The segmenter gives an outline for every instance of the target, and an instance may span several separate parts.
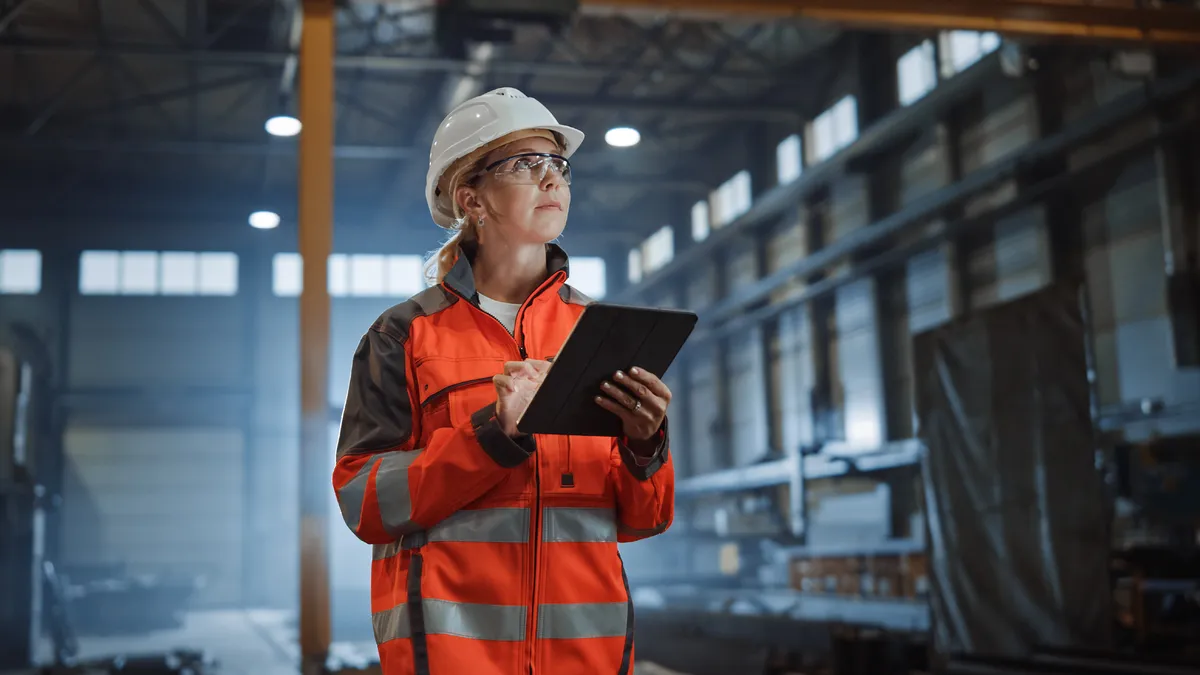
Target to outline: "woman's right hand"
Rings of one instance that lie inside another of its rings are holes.
[[[504,373],[492,377],[497,397],[497,418],[505,434],[512,438],[522,435],[516,428],[517,422],[527,408],[550,366],[548,361],[530,359],[523,361],[506,362],[504,368]]]

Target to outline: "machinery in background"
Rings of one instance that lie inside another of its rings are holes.
[[[43,621],[42,585],[38,582],[41,563],[51,552],[48,544],[53,540],[50,515],[58,503],[58,483],[52,478],[58,475],[59,465],[49,429],[50,421],[46,392],[49,360],[42,346],[31,331],[19,326],[0,326],[0,522],[5,524],[0,530],[0,669],[27,665],[31,661]]]
[[[1114,561],[1113,565],[1121,642],[1130,647],[1146,650],[1177,650],[1200,645],[1200,435],[1157,438],[1134,444],[1122,444],[1115,447],[1111,484],[1115,493]]]
[[[485,43],[508,44],[514,39],[513,24],[533,24],[545,26],[553,33],[559,32],[568,24],[579,8],[579,0],[441,0],[436,4],[434,19],[436,41],[442,53],[452,58],[467,59],[470,43]]]
[[[53,645],[53,665],[46,668],[47,673],[149,673],[203,675],[204,655],[185,651],[137,656],[119,655],[87,663],[77,662],[77,635],[144,631],[177,625],[199,581],[191,579],[171,580],[132,576],[121,568],[64,570],[51,562],[57,558],[57,529],[62,480],[61,421],[51,408],[53,382],[49,356],[34,332],[18,325],[0,327],[0,524],[0,617],[0,671],[24,668],[43,660],[46,636]]]
[[[205,578],[188,576],[168,577],[132,574],[121,564],[88,566],[64,565],[61,569],[63,600],[69,604],[75,630],[84,635],[134,634],[182,627],[186,612],[190,609],[192,599],[205,585]]]
[[[53,650],[53,663],[39,669],[39,675],[108,675],[112,674],[133,675],[206,675],[217,672],[217,662],[205,651],[178,649],[163,653],[131,654],[118,654],[102,658],[82,660],[78,659],[79,648],[68,587],[52,562],[45,562],[41,569],[41,579],[46,590],[49,629]]]
[[[1014,394],[1031,403],[991,422],[1008,435],[978,447],[969,472],[949,460],[981,432],[971,428],[938,431],[940,466],[930,469],[931,447],[903,442],[852,459],[821,450],[680,480],[675,525],[661,537],[623,547],[639,612],[639,627],[699,655],[685,663],[649,645],[638,653],[683,672],[717,674],[717,652],[740,644],[759,673],[765,663],[782,662],[798,673],[820,664],[837,672],[903,672],[932,666],[959,673],[1080,672],[1192,673],[1200,658],[1200,469],[1197,437],[1177,437],[1118,447],[1107,501],[1097,459],[1122,438],[1096,434],[1104,428],[1090,418],[1081,320],[1043,322],[1039,352],[1025,359],[1069,369],[1045,382],[1016,355],[998,354],[979,363],[1010,363],[1005,387],[1050,392],[1043,396]],[[977,328],[999,334],[1028,328],[1037,316],[1070,316],[1077,296],[1071,288],[1055,288],[978,313]],[[930,631],[936,611],[966,612],[974,630],[1001,622],[1007,641],[972,655],[957,652],[948,662],[938,657]],[[971,552],[939,554],[958,561],[949,572],[958,584],[1039,599],[1037,608],[1010,601],[957,602],[955,587],[936,589],[933,547],[938,537],[971,547]],[[949,398],[984,407],[968,417],[980,424],[991,419],[985,404],[1004,391],[974,391],[995,378],[973,375],[965,368],[940,386],[962,388],[925,402],[927,416]],[[1110,635],[1109,650],[1083,653],[1069,641],[1073,630]],[[927,344],[926,353],[972,339],[971,331],[950,328]],[[1044,581],[1073,586],[1061,608],[1035,591]],[[1031,517],[1044,518],[1051,533],[1048,543],[1023,524]],[[1025,610],[1055,629],[1043,635],[1026,631]],[[982,495],[1025,494],[1021,501],[966,503]],[[1057,397],[1077,405],[1043,409],[1033,404]],[[929,537],[929,509],[939,511],[936,537]],[[954,522],[955,513],[988,514],[970,521]],[[1079,344],[1077,353],[1063,354],[1064,339]],[[1104,502],[1116,503],[1115,528],[1110,521]],[[1052,485],[1032,479],[1043,474],[1057,476]],[[1112,597],[1094,592],[1111,580]],[[979,537],[999,545],[997,558]],[[1113,547],[1103,546],[1108,531],[1113,530]]]

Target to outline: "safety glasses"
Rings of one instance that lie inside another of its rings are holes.
[[[482,173],[490,173],[503,182],[515,184],[541,184],[549,171],[554,171],[561,177],[565,185],[571,185],[571,169],[569,161],[560,155],[545,153],[523,153],[500,159],[485,167]]]

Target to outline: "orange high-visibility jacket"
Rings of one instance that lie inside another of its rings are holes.
[[[635,457],[622,439],[534,435],[515,442],[502,432],[496,418],[493,376],[502,372],[504,362],[555,356],[589,299],[566,284],[567,257],[559,247],[548,246],[549,277],[520,308],[514,335],[479,307],[470,266],[471,248],[465,247],[444,282],[383,313],[357,347],[341,425],[333,483],[345,522],[361,540],[374,545],[371,586],[373,627],[385,675],[511,675],[630,674],[633,660],[633,609],[617,545],[665,532],[673,519],[674,475],[665,423],[655,452],[648,457]]]

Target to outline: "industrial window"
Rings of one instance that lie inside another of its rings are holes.
[[[749,210],[752,203],[752,194],[751,177],[749,171],[743,170],[736,174],[711,193],[709,199],[712,218],[711,222],[712,226],[719,228],[735,220]]]
[[[628,259],[629,277],[630,283],[638,283],[646,276],[658,270],[667,264],[673,259],[674,251],[674,241],[673,228],[667,225],[662,227],[649,237],[638,247],[630,251]]]
[[[41,281],[41,252],[36,250],[10,249],[0,251],[0,293],[7,294],[36,294],[40,291]]]
[[[79,292],[85,295],[121,295],[232,296],[238,292],[238,256],[232,252],[84,251],[80,258]]]
[[[947,78],[965,70],[986,55],[996,50],[1000,45],[1000,36],[995,32],[949,31],[940,34],[939,43],[941,58],[940,68],[942,76]]]
[[[643,277],[642,258],[640,248],[634,248],[629,251],[627,262],[628,273],[627,277],[629,282],[633,284],[639,283]]]
[[[900,105],[906,106],[918,100],[934,89],[937,84],[937,77],[934,46],[931,40],[926,40],[907,52],[897,61],[898,97]]]
[[[606,261],[601,257],[571,257],[570,262],[570,274],[569,283],[581,292],[590,297],[597,300],[602,299],[606,294]]]
[[[673,258],[674,251],[673,228],[668,225],[662,227],[647,239],[642,246],[642,257],[643,269],[646,274],[652,273],[669,263]]]
[[[705,201],[699,201],[693,205],[691,212],[691,230],[693,240],[699,242],[705,240],[708,236],[710,232],[710,212],[708,203]]]
[[[789,183],[799,178],[802,172],[802,142],[799,134],[792,134],[780,142],[777,147],[777,173],[778,183],[782,185]]]
[[[302,290],[302,261],[298,253],[276,253],[273,258],[272,270],[273,282],[273,291],[276,296],[289,297],[299,296]]]
[[[418,255],[347,254],[333,254],[328,257],[327,270],[327,290],[332,297],[411,297],[426,288],[423,269],[423,259]],[[273,259],[273,293],[282,297],[294,297],[300,295],[303,288],[303,263],[299,253],[277,253]]]
[[[823,161],[854,141],[858,135],[856,98],[848,94],[812,121],[808,128],[807,148],[809,153],[808,164],[812,165]]]

